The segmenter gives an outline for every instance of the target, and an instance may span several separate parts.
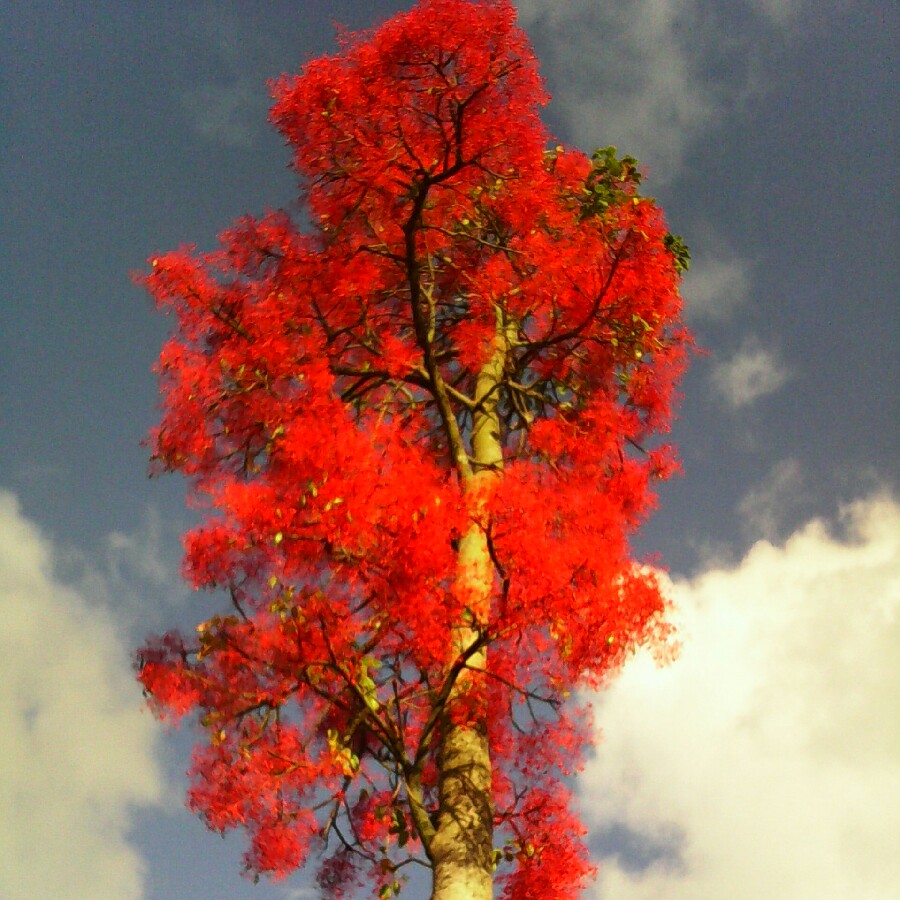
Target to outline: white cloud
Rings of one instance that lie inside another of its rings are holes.
[[[768,540],[776,540],[779,536],[784,517],[795,508],[804,491],[804,481],[801,466],[795,458],[776,463],[763,482],[744,496],[737,507],[746,530],[757,537],[762,537]]]
[[[207,82],[186,90],[182,95],[182,105],[194,129],[205,138],[227,146],[247,149],[252,146],[259,123],[265,121],[266,90],[250,78],[237,78],[229,83],[222,84]]]
[[[193,42],[198,60],[195,71],[204,73],[212,69],[214,77],[201,78],[181,91],[180,102],[191,126],[206,139],[226,146],[249,149],[267,129],[266,121],[270,100],[266,79],[278,73],[272,35],[248,31],[241,17],[213,3],[201,3],[190,7],[187,14],[189,37]]]
[[[84,597],[90,597],[95,606],[102,605],[114,610],[117,626],[128,631],[135,642],[141,642],[148,631],[163,631],[179,623],[193,628],[196,611],[196,595],[180,576],[181,536],[187,526],[187,519],[164,519],[157,508],[151,505],[146,508],[142,516],[121,529],[109,532],[95,554],[88,554],[71,547],[56,547],[53,556],[55,576]],[[183,624],[181,616],[188,616]]]
[[[624,855],[603,860],[595,896],[601,900],[757,900],[770,897],[782,900],[888,900],[900,882],[900,858],[895,849],[900,829],[900,619],[900,503],[883,497],[857,503],[845,511],[843,538],[835,538],[821,521],[810,522],[781,546],[758,542],[736,568],[714,570],[675,588],[684,648],[680,659],[663,671],[643,656],[633,660],[598,704],[598,721],[603,730],[597,754],[583,775],[584,804],[597,831],[613,828],[650,854],[642,862]]]
[[[163,545],[165,536],[161,515],[155,507],[149,507],[135,532],[112,531],[106,538],[106,560],[108,577],[117,585],[139,578],[153,585],[171,585],[177,572],[166,558]]]
[[[684,280],[682,292],[687,305],[687,313],[691,318],[715,321],[731,320],[749,296],[750,268],[746,261],[728,253],[721,253],[713,256],[699,256],[691,262],[691,266]]]
[[[555,110],[564,118],[575,143],[589,150],[600,144],[612,144],[638,158],[650,170],[655,186],[673,178],[685,165],[691,144],[700,136],[723,126],[731,112],[751,97],[767,90],[772,74],[767,54],[793,32],[802,0],[745,0],[751,14],[738,29],[700,0],[627,0],[617,3],[600,3],[595,0],[517,0],[521,23],[530,31],[553,84]]]
[[[802,0],[750,0],[750,6],[774,24],[783,27],[794,21],[801,11],[803,4]]]
[[[750,341],[730,358],[718,362],[713,366],[712,375],[714,384],[729,404],[735,409],[742,408],[780,389],[789,380],[789,373],[774,351],[760,347],[755,341]]]
[[[47,539],[22,515],[14,495],[0,490],[0,719],[0,893],[7,900],[38,900],[61,897],[83,900],[116,900],[142,897],[143,861],[127,839],[133,809],[161,803],[163,784],[155,756],[158,728],[141,709],[141,697],[132,672],[125,641],[108,614],[54,574],[54,551]]]
[[[563,0],[551,3],[534,0],[519,0],[520,19],[539,41],[541,54],[555,74],[554,108],[563,114],[577,144],[590,150],[596,145],[615,144],[621,151],[633,154],[652,171],[655,183],[670,177],[680,168],[690,140],[707,126],[719,105],[714,87],[695,70],[699,59],[696,29],[689,28],[696,13],[694,0],[636,0],[627,4],[600,4],[592,0]]]

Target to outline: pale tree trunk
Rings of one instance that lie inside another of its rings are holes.
[[[455,704],[471,691],[483,687],[486,648],[481,648],[468,657],[467,667],[460,674],[448,702],[443,722],[439,761],[439,809],[430,851],[434,869],[433,900],[491,900],[493,893],[493,813],[490,751],[484,714],[480,713],[465,726],[454,725],[449,718]],[[488,622],[495,575],[485,530],[484,513],[485,500],[498,481],[503,460],[499,418],[497,414],[498,388],[502,378],[510,344],[516,333],[498,308],[496,335],[492,354],[481,370],[476,384],[476,408],[471,439],[472,470],[464,485],[472,522],[459,543],[457,589],[468,607],[467,622],[461,622],[454,635],[453,658],[468,652],[481,636],[478,625]]]
[[[469,668],[461,672],[447,705],[448,709],[442,723],[442,736],[439,758],[439,807],[435,833],[431,845],[434,874],[433,900],[489,900],[492,896],[492,833],[491,762],[485,724],[481,715],[465,726],[452,725],[449,716],[455,702],[469,690],[478,689],[483,678],[477,670],[483,668],[487,656],[483,649],[472,654],[468,661]],[[476,619],[483,619],[484,609],[490,602],[491,573],[485,538],[479,527],[473,525],[462,539],[460,545],[460,581],[464,581],[470,608]],[[456,652],[464,652],[478,639],[477,631],[472,627],[460,626],[455,636]]]

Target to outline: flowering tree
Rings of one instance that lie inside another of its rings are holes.
[[[327,896],[341,897],[361,883],[383,898],[400,890],[410,863],[432,869],[435,898],[491,898],[495,879],[507,898],[574,898],[592,873],[563,777],[578,766],[585,716],[565,701],[574,687],[600,685],[638,644],[665,642],[665,601],[653,572],[632,560],[628,539],[652,505],[651,482],[672,471],[672,452],[649,442],[667,427],[673,393],[690,341],[680,322],[679,280],[688,254],[652,200],[641,196],[635,161],[606,149],[591,156],[551,143],[537,113],[545,99],[532,50],[508,0],[423,0],[413,9],[366,35],[345,35],[338,55],[316,60],[275,84],[272,117],[291,147],[305,205],[303,227],[281,211],[241,220],[221,237],[221,250],[204,256],[188,248],[154,258],[142,282],[177,324],[159,359],[163,416],[152,437],[156,468],[184,472],[206,517],[186,538],[186,574],[195,587],[224,589],[228,607],[186,636],[173,632],[149,641],[140,653],[140,679],[156,713],[169,720],[196,713],[207,736],[196,747],[188,804],[215,830],[242,828],[249,834],[248,871],[281,877],[319,854],[319,883]]]

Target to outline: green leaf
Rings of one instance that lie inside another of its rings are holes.
[[[684,272],[688,271],[691,260],[691,255],[688,247],[681,236],[671,233],[667,233],[664,239],[664,244],[668,250],[672,253],[677,271]]]

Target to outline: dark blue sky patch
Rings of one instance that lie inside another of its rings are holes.
[[[630,874],[639,874],[652,867],[661,867],[676,873],[683,869],[683,837],[676,828],[651,835],[634,830],[623,822],[615,822],[593,830],[588,841],[588,846],[592,856],[602,866],[605,860],[615,860],[620,868]]]

